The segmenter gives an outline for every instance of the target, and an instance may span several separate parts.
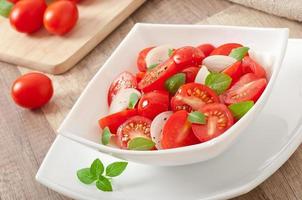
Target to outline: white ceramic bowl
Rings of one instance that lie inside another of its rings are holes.
[[[259,114],[270,94],[275,83],[283,59],[287,44],[288,34],[288,29],[280,28],[261,28],[222,26],[199,25],[168,25],[146,24],[136,24],[133,28],[90,82],[62,124],[58,131],[61,134],[71,139],[95,149],[123,159],[145,164],[168,166],[182,165],[194,163],[210,159],[224,152],[235,141],[239,134],[244,134],[244,130],[249,123]],[[269,82],[264,92],[253,108],[238,122],[222,135],[205,143],[180,148],[155,151],[136,151],[124,150],[100,144],[100,129],[98,125],[98,120],[102,117],[108,114],[107,97],[107,91],[113,79],[121,72],[127,70],[131,72],[136,72],[136,58],[140,50],[146,47],[164,44],[171,44],[177,47],[188,45],[196,46],[203,43],[211,43],[215,45],[223,44],[228,42],[237,42],[249,47],[257,52],[267,52],[273,56],[273,64],[266,69],[268,74]]]

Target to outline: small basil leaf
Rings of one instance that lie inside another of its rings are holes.
[[[168,49],[168,56],[171,57],[173,55],[174,51],[174,49]]]
[[[104,177],[105,176],[100,175],[96,183],[96,187],[100,190],[107,192],[112,191],[112,187],[111,183],[108,178]]]
[[[106,167],[106,176],[113,177],[119,176],[126,168],[128,164],[127,162],[115,162],[113,163],[112,163]]]
[[[239,47],[234,49],[230,52],[229,56],[235,58],[237,60],[242,60],[244,56],[248,53],[249,48],[247,47]]]
[[[184,73],[179,73],[177,74],[176,74],[171,77],[165,81],[165,89],[171,93],[171,94],[175,94],[181,85],[183,85],[186,81],[186,77]]]
[[[219,95],[229,88],[230,85],[232,81],[232,78],[226,74],[222,73],[211,72],[206,78],[205,85],[206,85],[212,89]]]
[[[0,15],[4,17],[8,17],[13,7],[13,3],[12,3],[7,0],[0,0]]]
[[[98,177],[102,174],[103,174],[104,170],[104,166],[102,162],[98,159],[95,159],[91,165],[90,170],[90,172],[93,176]]]
[[[141,137],[137,137],[133,139],[131,139],[128,143],[128,149],[131,150],[148,150],[152,149],[155,145],[155,143],[150,139],[145,138]]]
[[[188,117],[188,121],[192,122],[190,123],[201,124],[206,124],[206,122],[204,114],[200,112],[196,111],[194,112],[189,113]]]
[[[130,96],[128,108],[130,109],[134,109],[139,99],[139,98],[138,94],[134,93],[133,92]]]
[[[84,168],[77,171],[77,176],[80,181],[85,184],[90,184],[94,182],[97,178],[97,177],[92,174],[91,173],[90,168]]]
[[[101,141],[102,139],[102,144],[106,145],[109,144],[111,136],[111,133],[109,128],[107,127],[106,126],[103,130],[102,136]]]
[[[152,64],[148,67],[148,71],[151,70],[159,65],[157,62],[156,64]]]
[[[254,105],[254,102],[252,101],[246,101],[242,102],[236,103],[229,105],[229,108],[233,115],[237,120],[244,116]]]

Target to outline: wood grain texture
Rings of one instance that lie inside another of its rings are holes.
[[[11,28],[8,20],[0,17],[0,60],[54,74],[62,73],[71,68],[89,52],[137,8],[145,1],[143,0],[91,0],[87,1],[82,1],[79,5],[79,19],[74,29],[64,36],[55,36],[50,34],[44,29],[41,30],[29,36],[25,34],[20,34]]]
[[[11,83],[16,76],[18,76],[19,72],[7,64],[0,63],[0,89],[5,90],[5,95],[0,97],[0,200],[25,199],[66,199],[56,193],[48,190],[36,183],[34,179],[34,175],[38,166],[46,153],[55,136],[54,132],[62,121],[88,82],[102,65],[136,22],[194,24],[198,23],[207,24],[227,24],[231,25],[289,27],[291,32],[291,37],[302,37],[301,24],[240,6],[221,0],[149,0],[125,21],[90,53],[71,70],[64,74],[59,76],[51,76],[55,87],[55,95],[51,102],[41,110],[33,112],[29,112],[18,108],[13,105],[8,94]],[[272,176],[259,186],[247,194],[234,199],[243,200],[281,200],[285,199],[294,200],[302,199],[302,147],[300,147],[286,163]],[[22,74],[30,71],[23,68],[19,68]],[[16,164],[22,161],[24,162],[22,169]],[[21,179],[22,176],[24,184],[18,184]],[[28,171],[27,175],[22,171]],[[21,131],[23,137],[19,136]]]

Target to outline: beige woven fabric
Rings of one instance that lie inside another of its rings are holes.
[[[254,8],[265,12],[279,16],[280,16],[295,20],[302,22],[302,0],[229,0],[231,1],[245,6]]]

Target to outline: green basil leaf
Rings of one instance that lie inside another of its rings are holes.
[[[130,109],[134,109],[139,99],[139,98],[138,94],[134,93],[133,92],[130,96],[128,108]]]
[[[6,0],[0,0],[0,15],[6,17],[8,17],[13,7],[13,3],[10,2]]]
[[[181,85],[183,85],[186,81],[186,77],[184,73],[180,73],[176,74],[171,77],[165,81],[165,89],[172,94],[175,94]]]
[[[154,64],[151,64],[148,68],[147,70],[149,71],[158,66],[160,64],[158,63]]]
[[[126,168],[128,164],[127,162],[115,162],[113,163],[112,163],[106,167],[106,176],[113,177],[119,176]]]
[[[109,128],[107,127],[106,126],[103,130],[102,136],[101,141],[102,139],[102,144],[106,145],[109,144],[111,136],[112,135]]]
[[[235,58],[237,60],[242,60],[244,56],[248,53],[249,48],[247,47],[239,47],[234,49],[230,52],[229,56]]]
[[[174,49],[168,49],[168,56],[171,57],[173,55],[174,51]]]
[[[212,72],[206,77],[205,84],[206,85],[212,89],[219,95],[229,88],[230,85],[232,81],[232,78],[226,74],[222,73],[220,73]]]
[[[229,105],[229,108],[233,115],[237,120],[244,116],[254,105],[254,102],[252,101],[246,101],[242,102],[236,103]]]
[[[104,177],[105,176],[100,175],[96,183],[96,187],[100,190],[107,192],[112,191],[112,187],[111,183],[108,178]]]
[[[194,112],[189,113],[188,118],[188,119],[191,123],[200,124],[206,124],[205,115],[203,113],[196,111]]]
[[[103,174],[104,170],[104,166],[102,162],[98,159],[95,159],[91,165],[90,170],[90,172],[93,176],[98,177],[102,174]]]
[[[155,145],[155,143],[150,139],[149,139],[142,137],[137,137],[133,139],[131,139],[128,143],[128,149],[131,150],[148,150],[152,149]]]
[[[90,184],[94,182],[96,179],[97,181],[97,177],[92,174],[91,173],[90,168],[84,168],[77,171],[77,176],[80,181],[85,184]]]

